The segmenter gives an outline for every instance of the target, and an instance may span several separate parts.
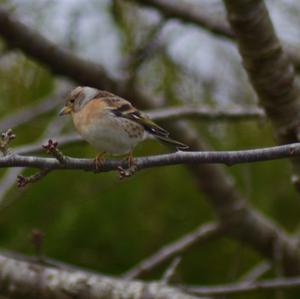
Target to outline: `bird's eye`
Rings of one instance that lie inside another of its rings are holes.
[[[72,104],[76,101],[75,100],[74,98],[70,100],[71,105]]]

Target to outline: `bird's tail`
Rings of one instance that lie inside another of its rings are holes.
[[[175,145],[177,150],[183,150],[189,148],[188,146],[169,137],[169,132],[150,120],[149,118],[144,118],[144,120],[143,124],[146,131],[155,137],[159,140],[167,143]]]
[[[185,144],[175,140],[168,137],[165,137],[156,135],[154,136],[158,138],[158,139],[162,141],[170,144],[175,145],[177,150],[185,150],[189,148],[190,147]]]

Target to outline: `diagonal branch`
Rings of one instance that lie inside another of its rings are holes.
[[[82,59],[74,54],[70,51],[57,46],[36,31],[26,26],[15,18],[4,8],[0,6],[0,34],[9,45],[13,48],[17,48],[21,47],[24,52],[25,53],[41,63],[46,65],[53,72],[57,74],[67,76],[87,85],[96,86],[107,86],[108,89],[115,89],[115,82],[108,77],[101,66],[90,61]],[[35,39],[31,39],[34,35]]]
[[[187,23],[190,23],[198,26],[219,37],[224,38],[231,40],[235,40],[235,35],[230,28],[226,22],[207,15],[199,6],[194,5],[180,2],[181,1],[159,0],[126,0],[133,2],[157,9],[167,18],[175,18]],[[300,58],[299,49],[288,44],[284,46],[290,58],[298,71],[300,70]]]
[[[129,1],[134,2],[157,9],[163,14],[165,18],[175,18],[179,19],[184,22],[196,24],[214,34],[221,37],[234,38],[234,35],[231,30],[229,26],[224,21],[208,16],[206,12],[202,10],[198,5],[183,3],[182,1],[158,0],[126,0]]]
[[[57,90],[54,94],[35,104],[31,106],[22,109],[10,115],[8,115],[4,118],[0,120],[0,126],[1,132],[9,128],[13,128],[22,124],[26,123],[39,116],[57,108],[59,104],[61,104],[62,100],[65,95],[67,90],[72,86],[65,81],[60,80]]]
[[[168,287],[157,282],[145,283],[138,281],[129,281],[103,276],[95,275],[77,270],[67,270],[48,266],[37,263],[32,263],[11,258],[6,256],[0,255],[0,267],[1,271],[0,280],[0,294],[11,298],[54,299],[76,298],[95,299],[106,299],[149,298],[172,299],[176,298],[185,299],[195,299],[200,297],[188,295],[175,288]]]
[[[163,247],[157,252],[149,257],[140,262],[134,267],[123,274],[123,277],[127,279],[131,279],[139,277],[149,272],[164,262],[177,255],[180,255],[188,250],[192,247],[201,243],[206,242],[219,237],[223,235],[225,231],[225,228],[213,223],[200,225],[196,230],[185,235],[178,240]]]
[[[201,296],[225,296],[251,293],[265,291],[284,290],[300,288],[300,277],[292,277],[290,278],[283,278],[273,279],[255,282],[246,282],[230,284],[217,286],[207,287],[201,287],[187,288],[187,290],[193,294]]]

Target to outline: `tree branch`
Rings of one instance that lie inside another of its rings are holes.
[[[272,123],[274,131],[277,136],[279,143],[292,143],[299,141],[300,90],[300,86],[295,80],[295,76],[293,67],[283,51],[275,32],[266,7],[263,0],[248,0],[241,2],[230,0],[224,0],[228,15],[228,19],[236,34],[240,54],[242,57],[244,66],[261,103]],[[300,159],[292,159],[294,169],[299,179],[300,185]]]
[[[185,152],[179,151],[174,153],[159,155],[136,158],[134,159],[134,163],[137,170],[153,167],[182,164],[209,163],[221,163],[229,166],[237,164],[273,160],[300,156],[300,143],[294,143],[296,144],[291,144],[266,148],[235,151],[227,151]],[[16,154],[11,154],[0,158],[0,168],[9,167],[30,167],[42,169],[78,169],[94,171],[96,170],[94,160],[90,159],[84,159],[65,157],[65,162],[62,163],[56,159],[30,156],[23,156]],[[105,160],[99,172],[105,172],[118,169],[119,166],[126,168],[128,162],[124,160]]]
[[[35,142],[35,144],[23,146],[14,149],[14,153],[23,154],[27,154],[32,153],[32,150],[37,149],[42,150],[41,144],[46,140],[53,134],[59,134],[63,127],[63,122],[56,119],[50,122],[45,129],[43,136],[39,140]],[[0,210],[1,210],[13,201],[8,202],[5,201],[5,197],[9,189],[16,183],[16,178],[22,173],[22,168],[15,168],[11,169],[1,177],[0,186]],[[22,122],[22,118],[15,118],[14,126],[18,122],[16,121]],[[71,142],[70,138],[65,138],[65,141]],[[44,100],[48,102],[51,98],[49,99]],[[64,142],[62,139],[62,143]]]
[[[71,84],[69,84],[65,81],[60,80],[58,84],[57,90],[52,95],[37,103],[31,106],[27,107],[15,112],[12,114],[7,116],[0,121],[0,126],[1,132],[9,128],[13,128],[22,124],[26,123],[39,116],[50,111],[55,109],[58,105],[62,103],[62,99],[63,99],[67,91],[71,86]]]
[[[209,287],[203,287],[187,288],[187,290],[193,294],[201,296],[222,296],[242,294],[265,291],[281,290],[285,290],[295,288],[300,288],[300,277],[292,277],[290,278],[281,278],[269,280],[260,281],[256,282],[246,282],[231,284]]]
[[[234,35],[231,30],[229,26],[224,21],[210,17],[197,5],[183,3],[179,1],[151,0],[126,0],[129,1],[134,2],[157,9],[163,14],[165,18],[175,18],[179,19],[184,22],[196,24],[210,32],[218,36],[223,37],[230,38],[234,38]]]
[[[149,117],[156,121],[165,120],[175,120],[185,118],[189,118],[205,120],[245,120],[261,118],[265,117],[264,111],[259,108],[236,108],[228,110],[214,109],[202,107],[196,107],[183,106],[181,107],[175,107],[163,108],[154,110],[146,111]]]
[[[263,261],[255,266],[249,271],[242,276],[239,280],[242,282],[252,283],[253,282],[257,280],[262,276],[268,272],[272,269],[272,264],[269,262]]]
[[[225,38],[231,40],[235,40],[235,35],[230,28],[226,22],[209,16],[198,6],[177,1],[155,0],[126,0],[133,2],[157,9],[167,18],[175,18],[187,23],[190,23],[198,26],[219,37]],[[287,44],[283,46],[298,71],[300,70],[300,52],[297,48]]]
[[[131,279],[139,277],[149,272],[155,268],[171,258],[181,254],[189,249],[194,246],[211,240],[216,238],[224,234],[225,228],[213,223],[210,223],[199,226],[196,230],[185,235],[181,238],[174,242],[164,246],[158,251],[154,254],[140,262],[134,267],[122,275],[126,279]]]
[[[145,283],[138,281],[129,281],[117,279],[105,276],[101,277],[98,275],[88,274],[82,271],[70,270],[65,270],[44,265],[37,263],[33,263],[17,260],[6,256],[0,255],[0,294],[6,296],[16,298],[31,298],[46,299],[50,298],[55,299],[75,298],[96,299],[116,299],[139,298],[179,299],[196,299],[197,297],[183,293],[179,289],[168,287],[160,283]]]
[[[0,6],[0,34],[9,45],[13,48],[21,48],[28,55],[39,61],[42,64],[46,64],[54,73],[72,78],[87,85],[94,86],[105,86],[109,89],[116,89],[115,82],[107,76],[102,67],[99,65],[79,57],[75,55],[70,51],[57,46],[49,40],[44,37],[36,31],[28,27],[14,18],[8,10]]]

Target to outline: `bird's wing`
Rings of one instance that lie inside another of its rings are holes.
[[[167,137],[170,135],[167,131],[156,124],[144,113],[138,110],[128,101],[122,98],[108,92],[101,91],[101,94],[97,97],[106,103],[106,108],[110,110],[116,117],[120,117],[125,118],[142,125],[147,132],[154,135],[163,137]]]

